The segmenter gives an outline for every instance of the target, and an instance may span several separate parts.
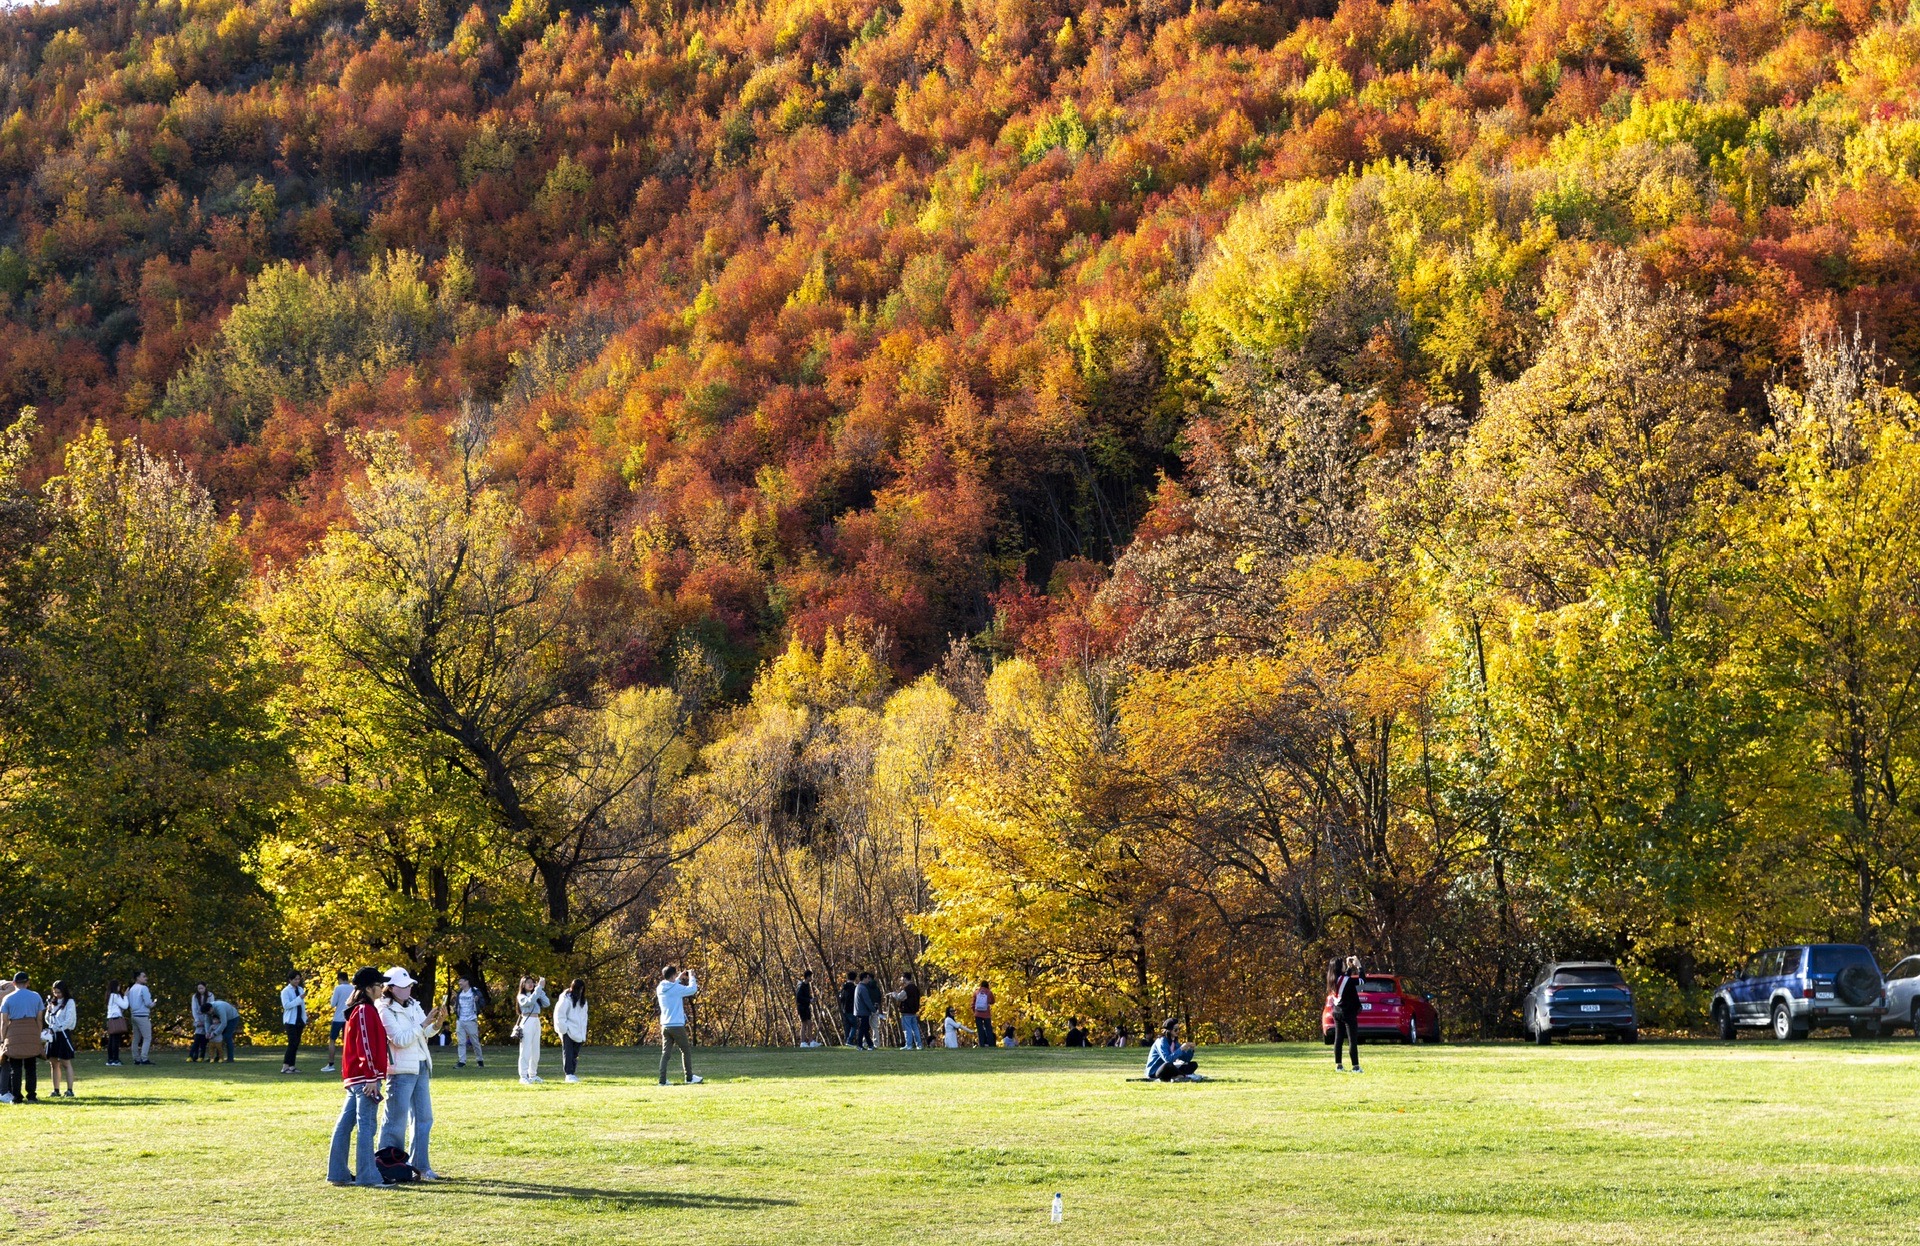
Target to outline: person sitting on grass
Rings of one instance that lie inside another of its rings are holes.
[[[1089,1044],[1088,1036],[1078,1017],[1070,1018],[1069,1026],[1064,1037],[1064,1045],[1069,1048],[1087,1048]]]
[[[1145,1070],[1147,1079],[1166,1082],[1178,1080],[1200,1080],[1194,1047],[1190,1044],[1181,1044],[1177,1038],[1178,1022],[1177,1018],[1168,1018],[1164,1023],[1159,1037],[1150,1048]]]

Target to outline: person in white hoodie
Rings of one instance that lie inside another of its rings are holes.
[[[387,1114],[379,1139],[379,1150],[397,1146],[408,1150],[410,1164],[426,1182],[440,1179],[430,1165],[429,1144],[433,1118],[430,1083],[432,1065],[428,1040],[441,1030],[445,1011],[438,1007],[428,1014],[412,996],[416,980],[401,966],[386,971],[386,987],[377,1007],[386,1032],[389,1049]],[[409,1122],[412,1126],[412,1147],[405,1148]]]
[[[552,1017],[556,1033],[560,1036],[563,1048],[563,1065],[566,1083],[578,1083],[577,1064],[579,1052],[586,1039],[588,1008],[584,979],[576,977],[554,1005]]]
[[[684,1001],[698,994],[698,985],[691,968],[682,973],[672,964],[665,966],[655,992],[660,1012],[661,1040],[661,1054],[659,1068],[659,1084],[666,1085],[671,1052],[676,1046],[680,1050],[685,1084],[698,1084],[703,1080],[694,1074]]]
[[[44,1014],[44,1027],[48,1033],[47,1053],[53,1085],[52,1096],[60,1097],[63,1077],[66,1085],[65,1097],[74,1098],[72,1066],[76,1054],[72,1035],[77,1023],[77,1007],[66,981],[58,980],[52,983]]]

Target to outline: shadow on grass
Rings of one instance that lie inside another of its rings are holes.
[[[471,1180],[448,1178],[435,1183],[407,1186],[408,1191],[426,1194],[453,1194],[523,1201],[583,1200],[609,1203],[621,1210],[747,1210],[768,1207],[793,1205],[791,1200],[773,1198],[641,1189],[607,1189],[491,1179]]]

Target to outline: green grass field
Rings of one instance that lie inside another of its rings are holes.
[[[664,1243],[1187,1243],[1912,1242],[1920,1210],[1920,1043],[1823,1040],[1787,1046],[1748,1036],[1732,1047],[1708,1043],[1370,1048],[1366,1075],[1336,1077],[1320,1045],[1204,1048],[1208,1085],[1137,1085],[1139,1051],[701,1052],[706,1085],[657,1087],[650,1051],[589,1049],[581,1085],[562,1085],[554,1052],[545,1086],[518,1086],[510,1049],[496,1048],[487,1070],[439,1068],[433,1152],[445,1183],[383,1190],[332,1189],[324,1181],[325,1152],[341,1090],[310,1056],[298,1080],[277,1075],[277,1051],[259,1051],[234,1066],[191,1066],[169,1051],[150,1069],[103,1070],[98,1053],[83,1055],[77,1100],[0,1109],[0,1227],[12,1242],[165,1244],[233,1242]],[[1048,1223],[1050,1195],[1065,1193],[1065,1224]]]

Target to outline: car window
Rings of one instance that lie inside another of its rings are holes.
[[[1765,954],[1761,976],[1765,978],[1774,978],[1783,975],[1786,953],[1782,950],[1772,950]]]
[[[1752,979],[1767,976],[1767,968],[1771,956],[1771,952],[1761,952],[1751,957],[1742,972],[1742,977]]]
[[[1897,964],[1886,976],[1888,980],[1903,980],[1914,977],[1920,970],[1920,957],[1909,957]]]
[[[1365,994],[1387,994],[1396,993],[1399,989],[1396,980],[1390,977],[1365,977],[1361,980],[1360,991]]]
[[[1847,966],[1858,964],[1878,971],[1870,953],[1864,947],[1849,945],[1835,945],[1812,948],[1812,973],[1819,975],[1836,974]]]
[[[1560,986],[1624,987],[1625,983],[1618,970],[1610,966],[1590,966],[1562,968],[1556,971],[1553,978],[1553,985]]]

